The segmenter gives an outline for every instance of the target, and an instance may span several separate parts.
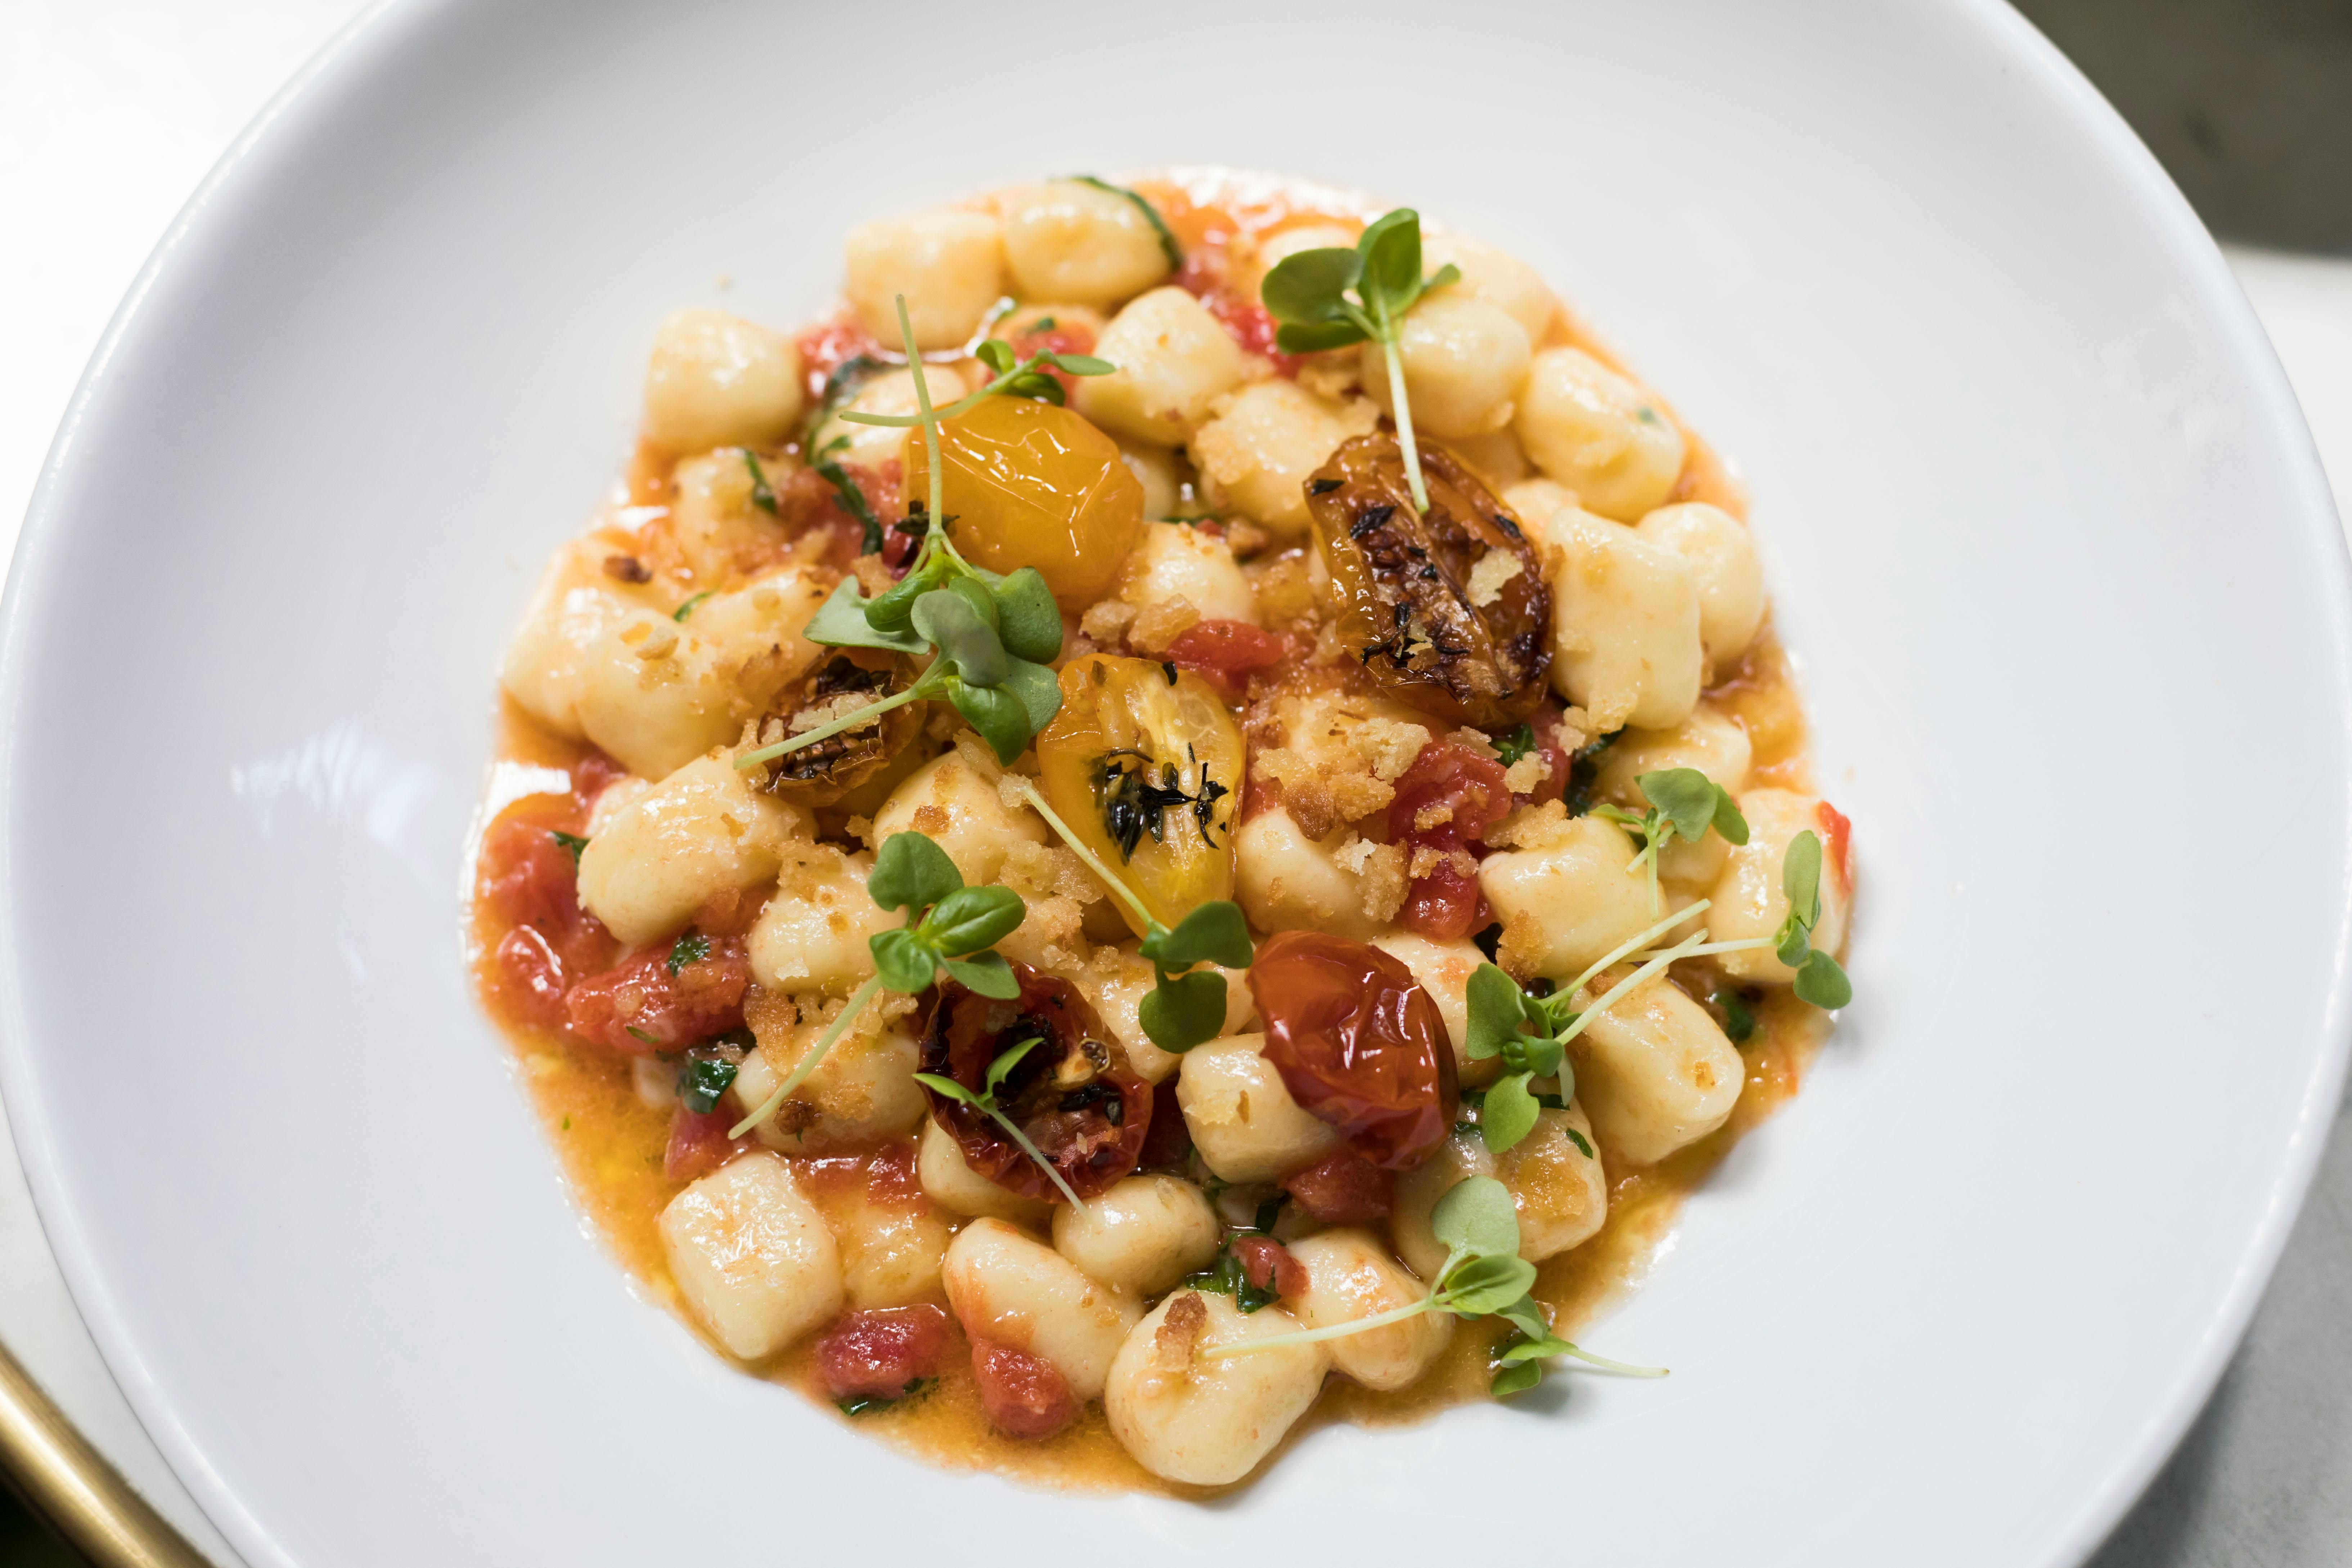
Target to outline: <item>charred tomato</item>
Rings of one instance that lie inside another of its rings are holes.
[[[1340,635],[1374,683],[1398,700],[1448,721],[1491,730],[1524,720],[1543,701],[1549,662],[1549,599],[1538,560],[1517,519],[1470,469],[1442,446],[1425,441],[1418,449],[1431,508],[1417,514],[1394,436],[1380,432],[1349,439],[1306,486],[1318,549],[1329,573]]]
[[[919,732],[929,704],[914,700],[864,724],[767,763],[763,787],[771,794],[810,806],[831,805],[885,768]],[[845,649],[824,658],[803,680],[787,689],[761,721],[755,744],[769,745],[905,689],[919,675],[912,660],[905,656],[870,649]]]
[[[1062,708],[1036,742],[1041,783],[1048,803],[1162,924],[1172,927],[1200,903],[1230,898],[1235,871],[1232,837],[1244,760],[1243,733],[1216,689],[1196,674],[1169,664],[1118,656],[1092,655],[1072,660],[1061,672]],[[1122,901],[1119,910],[1140,936],[1144,930]]]
[[[1278,1071],[1298,1105],[1343,1133],[1353,1152],[1378,1166],[1402,1170],[1416,1164],[1451,1134],[1458,1105],[1454,1062],[1444,1024],[1434,1000],[1416,984],[1405,963],[1370,944],[1323,932],[1288,930],[1260,945],[1247,979],[1265,1026],[1264,1056]]]
[[[1044,1041],[1025,1055],[996,1091],[997,1104],[1082,1199],[1097,1195],[1136,1169],[1152,1121],[1153,1089],[1131,1070],[1122,1047],[1104,1027],[1094,1008],[1072,984],[1014,961],[1011,966],[1021,988],[1017,996],[1003,1001],[982,996],[947,978],[937,984],[921,1046],[921,1069],[982,1092],[990,1066],[1002,1054],[1031,1037]],[[956,1141],[972,1171],[1024,1197],[1061,1201],[1054,1183],[986,1113],[926,1089],[934,1118]]]

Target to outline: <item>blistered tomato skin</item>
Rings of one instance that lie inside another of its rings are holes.
[[[1035,742],[1046,802],[1162,923],[1171,928],[1200,903],[1231,898],[1234,881],[1233,834],[1244,776],[1243,734],[1216,688],[1192,671],[1150,660],[1090,654],[1066,664],[1060,676],[1062,709]],[[1113,901],[1139,936],[1143,925],[1122,900]]]
[[[1143,530],[1143,489],[1111,438],[1074,411],[1044,402],[999,395],[941,425],[942,505],[959,551],[974,564],[1002,574],[1034,565],[1065,609],[1082,610],[1111,591]],[[918,431],[907,442],[904,494],[911,500],[929,496],[929,447]]]
[[[1452,1048],[1437,1003],[1417,984],[1404,963],[1364,942],[1318,931],[1297,930],[1278,932],[1260,945],[1247,980],[1265,1028],[1264,1054],[1300,1107],[1343,1133],[1353,1152],[1378,1166],[1409,1169],[1445,1141],[1454,1122],[1459,1099]]]
[[[761,766],[761,785],[771,794],[809,806],[831,805],[888,765],[921,730],[929,704],[916,700],[883,714],[879,721],[786,753]],[[858,648],[834,651],[779,697],[761,719],[754,740],[764,747],[823,722],[845,694],[875,702],[905,690],[919,674],[911,658],[881,650]]]
[[[1082,994],[1068,982],[1014,961],[1011,966],[1022,987],[1018,996],[1005,1001],[982,996],[946,978],[937,984],[920,1049],[921,1071],[950,1079],[977,1094],[983,1089],[989,1067],[1000,1055],[1031,1037],[1042,1038],[1006,1077],[996,1094],[999,1109],[1032,1142],[1082,1200],[1099,1194],[1136,1168],[1152,1121],[1153,1088],[1129,1069],[1125,1052]],[[926,1089],[934,1119],[957,1142],[970,1170],[1020,1195],[1050,1202],[1064,1201],[1053,1180],[984,1112]]]
[[[1341,638],[1384,693],[1447,721],[1493,731],[1524,720],[1542,703],[1550,659],[1550,601],[1539,562],[1516,519],[1475,475],[1442,446],[1425,441],[1418,447],[1431,509],[1417,515],[1395,437],[1380,432],[1349,439],[1307,482],[1307,500],[1319,552],[1329,574]]]

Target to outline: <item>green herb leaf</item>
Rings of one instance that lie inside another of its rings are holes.
[[[1222,1034],[1227,1010],[1227,985],[1223,975],[1205,970],[1163,979],[1139,1003],[1138,1018],[1148,1037],[1161,1049],[1180,1054]]]
[[[1137,191],[1102,180],[1095,175],[1071,175],[1076,182],[1124,197],[1142,214],[1154,231],[1171,271],[1180,269],[1183,264],[1183,253],[1172,231],[1156,208]]]
[[[1471,1059],[1486,1059],[1504,1055],[1522,1037],[1522,1026],[1529,1021],[1522,990],[1507,973],[1492,963],[1481,963],[1465,985],[1467,1020],[1465,1051]]]
[[[990,746],[1001,763],[1009,767],[1027,747],[1032,734],[1027,709],[1020,697],[1011,691],[950,679],[946,689],[949,700]]]
[[[1514,1324],[1522,1335],[1530,1340],[1544,1340],[1549,1337],[1549,1321],[1531,1297],[1524,1297],[1517,1301],[1497,1309],[1495,1314]]]
[[[1675,833],[1687,841],[1697,842],[1707,833],[1716,816],[1719,798],[1723,793],[1705,773],[1687,767],[1648,772],[1635,781],[1646,799],[1671,823]]]
[[[929,647],[923,638],[908,630],[887,631],[877,628],[869,614],[870,604],[864,597],[856,577],[846,575],[807,624],[803,634],[808,640],[828,646],[869,647],[918,655]]]
[[[1356,249],[1331,247],[1303,250],[1286,258],[1266,274],[1261,285],[1261,300],[1278,324],[1303,326],[1346,322],[1342,299],[1346,289],[1355,285],[1362,270],[1362,258]],[[1350,325],[1351,341],[1360,341],[1363,334]]]
[[[710,1114],[733,1082],[739,1070],[737,1063],[716,1056],[691,1054],[682,1067],[678,1082],[680,1101],[690,1113],[700,1115]]]
[[[575,871],[579,865],[582,853],[590,842],[588,837],[554,829],[551,834],[551,838],[570,854]]]
[[[1504,767],[1508,768],[1540,748],[1531,724],[1523,721],[1511,731],[1494,740],[1499,761]]]
[[[1820,918],[1819,881],[1822,861],[1822,847],[1818,837],[1809,829],[1797,835],[1790,844],[1783,863],[1783,887],[1791,912],[1809,932]]]
[[[899,1405],[916,1400],[927,1394],[937,1382],[936,1378],[919,1378],[908,1383],[898,1395],[894,1397],[868,1395],[836,1401],[836,1406],[846,1415],[858,1416],[890,1409]]]
[[[1480,1124],[1483,1138],[1489,1150],[1499,1154],[1521,1142],[1535,1127],[1540,1108],[1528,1088],[1531,1074],[1523,1072],[1505,1076],[1489,1087],[1481,1111]]]
[[[1440,1278],[1437,1292],[1444,1308],[1465,1317],[1490,1314],[1524,1298],[1536,1280],[1537,1273],[1534,1265],[1517,1256],[1488,1254],[1466,1258],[1447,1269]]]
[[[913,931],[899,927],[875,933],[868,940],[877,976],[891,989],[906,994],[918,994],[929,987],[940,961],[937,950]]]
[[[661,1042],[653,1035],[636,1026],[625,1026],[625,1031],[642,1043],[651,1046],[658,1046]]]
[[[967,958],[942,958],[941,963],[951,977],[974,993],[998,1000],[1012,1000],[1020,994],[1020,984],[1006,961],[994,952],[987,952]]]
[[[929,1073],[918,1072],[913,1075],[914,1080],[947,1099],[980,1109],[980,1098],[951,1079]]]
[[[1305,354],[1343,348],[1365,341],[1368,335],[1360,327],[1347,320],[1319,322],[1284,322],[1277,327],[1276,347],[1286,354]]]
[[[886,635],[905,634],[910,632],[912,607],[921,595],[936,588],[944,574],[941,557],[934,556],[918,562],[897,584],[866,604],[865,616],[872,629]],[[910,515],[910,520],[927,515],[919,512]],[[929,535],[927,531],[925,547],[929,549]]]
[[[1381,216],[1365,228],[1356,246],[1362,261],[1358,289],[1366,304],[1377,316],[1383,309],[1391,321],[1402,316],[1423,291],[1421,237],[1417,211],[1401,207]]]
[[[1043,666],[1059,656],[1063,646],[1063,624],[1058,606],[1044,577],[1033,567],[1022,567],[992,588],[999,634],[1006,653]]]
[[[1433,1207],[1430,1223],[1433,1237],[1459,1256],[1517,1256],[1521,1242],[1516,1206],[1507,1187],[1492,1177],[1473,1176],[1453,1186]]]
[[[1095,356],[1066,353],[1051,353],[1041,357],[1047,363],[1069,374],[1084,377],[1102,376],[1115,374],[1118,367],[1110,362]]]
[[[1058,679],[1049,667],[1015,655],[1009,659],[1010,668],[998,689],[1011,693],[1017,700],[1023,710],[1029,733],[1033,735],[1050,723],[1059,710],[1061,695]],[[1003,759],[1009,764],[1013,758],[1007,757]],[[1028,742],[1024,736],[1022,746]],[[1018,756],[1020,747],[1013,754]]]
[[[676,939],[666,963],[667,973],[675,978],[686,965],[700,962],[709,957],[711,951],[710,939],[690,926]]]
[[[996,634],[1001,647],[1000,613],[991,583],[982,581],[975,568],[971,574],[951,575],[941,585],[943,590],[953,594],[966,602],[992,634]]]
[[[744,447],[741,452],[751,483],[751,500],[756,507],[772,516],[778,515],[777,497],[766,479],[755,454],[750,447]]]
[[[996,886],[979,887],[964,886],[940,899],[919,929],[942,954],[959,957],[990,946],[1021,925],[1026,910],[1021,897],[1010,889]]]
[[[832,486],[841,508],[862,526],[862,553],[874,554],[884,549],[884,529],[862,489],[840,464],[828,457],[811,465],[812,470]],[[768,510],[774,510],[772,495]]]
[[[1004,1079],[1026,1055],[1037,1046],[1044,1043],[1042,1037],[1032,1037],[1008,1048],[992,1060],[984,1077],[982,1099],[992,1104]]]
[[[713,590],[705,590],[691,595],[680,604],[672,614],[673,620],[682,625],[695,607],[712,595]]]
[[[887,363],[871,355],[858,354],[840,363],[830,373],[817,405],[811,416],[807,428],[811,437],[845,403],[854,397],[866,382],[891,368]],[[846,437],[838,437],[823,450],[829,453],[845,444]]]
[[[1804,924],[1793,911],[1778,932],[1777,959],[1790,969],[1801,969],[1808,961],[1811,952],[1809,933]]]
[[[1722,1013],[1725,1034],[1736,1045],[1744,1045],[1753,1037],[1756,1023],[1755,1016],[1745,997],[1738,990],[1727,986],[1717,989],[1710,998]]]
[[[1713,818],[1713,825],[1717,834],[1732,846],[1746,846],[1749,837],[1749,826],[1731,794],[1718,788],[1717,804]]]
[[[877,906],[886,910],[904,909],[912,916],[935,905],[965,885],[951,858],[931,838],[917,831],[893,833],[880,847],[867,885],[869,895]]]
[[[1811,952],[1799,970],[1792,988],[1799,999],[1827,1010],[1842,1008],[1851,1002],[1853,994],[1850,982],[1840,965],[1827,953],[1816,950]]]
[[[1002,682],[1010,670],[1006,654],[996,633],[967,597],[950,587],[927,591],[915,601],[910,617],[915,630],[937,647],[942,656],[951,661],[962,680],[970,686],[992,688]]]
[[[1246,921],[1239,906],[1231,900],[1221,900],[1202,903],[1187,913],[1171,931],[1153,931],[1141,945],[1141,955],[1173,970],[1202,963],[1213,963],[1228,968],[1246,968],[1253,960],[1253,950],[1247,935]]]
[[[1000,339],[991,338],[982,342],[975,350],[975,356],[987,365],[994,375],[1004,375],[1012,372],[1016,363],[1016,356],[1010,343]]]
[[[1507,1361],[1495,1375],[1490,1384],[1490,1393],[1496,1397],[1505,1397],[1532,1389],[1542,1382],[1545,1369],[1537,1362],[1524,1361],[1514,1363]]]

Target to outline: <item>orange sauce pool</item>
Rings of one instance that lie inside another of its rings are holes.
[[[492,955],[507,924],[478,898],[467,910],[469,963],[478,994],[508,1038],[520,1077],[575,1197],[638,1287],[692,1327],[714,1354],[727,1355],[684,1311],[656,1229],[660,1211],[687,1184],[663,1172],[671,1113],[639,1098],[630,1060],[514,1022],[499,1002],[499,974]],[[1824,1016],[1776,987],[1756,1009],[1756,1033],[1741,1049],[1748,1075],[1742,1095],[1725,1127],[1654,1166],[1619,1176],[1610,1185],[1608,1219],[1595,1237],[1541,1266],[1534,1295],[1554,1310],[1556,1331],[1571,1338],[1643,1280],[1685,1199],[1736,1142],[1794,1096],[1829,1026]],[[986,1426],[960,1336],[930,1390],[891,1407],[840,1421],[938,1465],[997,1472],[1031,1485],[1204,1498],[1233,1490],[1173,1485],[1145,1472],[1112,1436],[1098,1401],[1069,1429],[1039,1443],[1004,1439]],[[1164,179],[1138,181],[1187,247],[1223,246],[1317,216],[1366,217],[1383,209],[1346,194],[1216,172],[1181,171]],[[1333,1421],[1374,1426],[1425,1421],[1445,1406],[1486,1398],[1490,1350],[1508,1331],[1494,1320],[1457,1324],[1448,1351],[1415,1386],[1382,1394],[1332,1375],[1315,1406],[1255,1474],[1265,1474],[1306,1432]],[[1717,680],[1706,696],[1748,732],[1757,785],[1809,788],[1803,714],[1786,657],[1767,626],[1737,668]],[[531,769],[568,769],[582,749],[547,731],[503,698],[486,816],[546,809]],[[1745,520],[1746,493],[1727,466],[1685,425],[1687,458],[1671,500],[1706,500]],[[745,1372],[830,1404],[814,1373],[811,1341]],[[640,451],[627,474],[628,502],[641,507],[666,498],[667,477]],[[1546,342],[1578,346],[1622,370],[1620,359],[1562,308]]]

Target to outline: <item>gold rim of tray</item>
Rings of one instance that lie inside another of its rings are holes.
[[[76,1429],[8,1350],[0,1343],[0,1472],[30,1510],[97,1568],[212,1568],[205,1559],[142,1499]]]

